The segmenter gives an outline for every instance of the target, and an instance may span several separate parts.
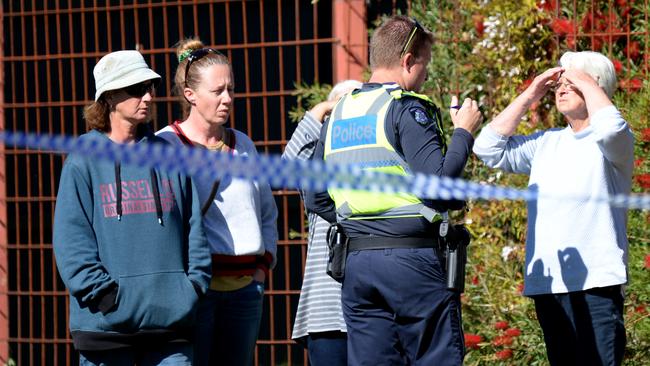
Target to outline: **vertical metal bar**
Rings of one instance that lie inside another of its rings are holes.
[[[56,339],[57,331],[56,333],[57,326],[56,319],[58,319],[56,306],[57,302],[57,298],[51,293],[52,303],[52,307],[51,311],[46,311],[45,306],[45,296],[42,297],[41,329],[43,338],[46,338],[45,330],[47,326],[48,322],[46,318],[46,314],[53,313],[50,321],[53,329],[53,340]],[[52,61],[46,59],[46,98],[48,103],[52,103],[52,84],[51,69]],[[53,122],[54,117],[52,107],[47,107],[48,133],[54,133]],[[41,277],[42,291],[45,287],[45,269],[44,250],[41,249]],[[45,53],[49,55],[51,51],[50,39],[46,34],[45,39]],[[55,185],[53,170],[49,175],[49,186],[53,192]],[[53,344],[53,359],[57,361],[59,348],[57,344]],[[44,29],[49,31],[49,14],[44,14]],[[54,154],[48,154],[50,170],[54,168]],[[53,217],[51,213],[44,213],[44,208],[42,202],[39,208],[41,213]],[[43,220],[41,220],[41,235],[47,230],[51,230],[51,228],[45,228],[43,224]],[[55,266],[52,266],[52,273],[50,278],[55,279],[56,277]],[[41,247],[45,246],[45,239],[41,236]],[[42,363],[45,364],[45,352],[42,352]],[[56,287],[53,282],[52,290],[56,292]],[[42,186],[40,195],[43,195]],[[62,52],[57,47],[57,52]],[[59,7],[57,3],[54,7]],[[81,17],[83,23],[83,13]],[[81,29],[85,29],[84,25]],[[39,173],[39,177],[43,175]]]
[[[199,32],[199,27],[198,10],[198,6],[196,0],[195,0],[192,6],[193,22],[193,34],[198,36]],[[213,30],[213,23],[209,24],[210,31],[212,34]],[[179,35],[180,33],[182,38],[184,33],[180,32],[179,32]],[[212,42],[210,42],[209,45],[212,45]]]
[[[0,277],[7,279],[9,274],[8,271],[8,247],[7,214],[6,168],[5,163],[6,156],[4,143],[0,143]],[[9,358],[9,304],[8,300],[9,280],[0,281],[0,361],[4,364],[8,362]],[[5,132],[4,88],[5,86],[4,71],[5,41],[4,26],[4,6],[0,6],[0,58],[3,60],[0,63],[0,132]],[[10,30],[12,23],[10,19]]]
[[[246,1],[242,1],[242,23],[243,33],[244,55],[244,65],[245,89],[247,94],[250,94],[250,71],[249,56],[248,37],[248,33],[247,10]],[[252,120],[250,110],[251,112],[251,97],[247,95],[246,100],[246,106],[248,113],[246,113],[246,119],[247,133],[249,137],[252,136]]]
[[[68,7],[68,26],[70,50],[70,53],[74,53],[74,36],[75,31],[73,25],[73,10],[71,2],[69,2]],[[71,85],[71,97],[73,100],[77,100],[76,79],[77,74],[75,70],[74,58],[70,58],[69,63],[70,61]],[[77,131],[79,130],[79,124],[78,117],[77,113],[73,113],[73,122],[74,130]],[[108,32],[110,35],[110,26]]]
[[[318,24],[318,3],[312,3],[312,12],[313,22],[312,24],[313,34],[312,38],[314,41],[318,39],[319,33],[318,34],[319,29]],[[320,82],[319,69],[319,45],[316,41],[313,44],[313,52],[315,82]]]
[[[269,121],[268,106],[267,85],[267,81],[266,52],[266,47],[264,46],[266,43],[265,33],[264,10],[264,1],[260,1],[259,8],[260,28],[261,54],[262,87],[263,101],[264,128],[265,136],[264,134],[265,140],[269,139],[268,133],[269,129]],[[266,147],[264,151],[268,153],[268,147]],[[284,129],[282,131],[284,134]]]
[[[52,302],[53,310],[52,314],[53,328],[53,338],[57,338],[58,325],[56,321],[58,314],[57,300],[55,297]],[[52,65],[48,61],[47,74],[47,101],[52,102],[52,88],[50,66]],[[54,132],[54,114],[50,106],[48,109],[48,126],[50,134]],[[61,32],[61,27],[56,27],[56,48],[58,53],[62,53]],[[53,254],[51,257],[53,271],[52,276],[53,285],[52,288],[56,292],[56,272]],[[64,126],[64,118],[63,107],[59,107],[59,122],[61,131],[63,134]],[[55,13],[56,25],[60,24],[59,2],[55,2]],[[59,80],[63,80],[62,75],[62,59],[57,59],[56,63],[59,75]],[[60,347],[54,344],[53,349],[53,358],[57,360]],[[54,192],[55,182],[54,174],[50,174],[50,186]],[[59,98],[63,99],[63,82],[59,83]],[[46,53],[50,54],[50,49],[49,37],[46,36]],[[55,158],[53,154],[50,154],[50,168],[54,167],[54,162]],[[49,17],[46,15],[46,24],[45,29],[49,30]],[[85,39],[85,32],[82,32],[82,39]],[[84,18],[82,14],[82,23]],[[53,211],[50,216],[53,217]]]
[[[214,4],[209,4],[209,13],[210,25],[209,29],[210,33],[210,45],[216,45],[215,31],[215,27],[214,24],[215,24],[214,17]],[[197,33],[198,35],[198,31],[194,31]]]
[[[14,251],[16,260],[16,293],[18,293],[20,282],[20,253],[15,246],[12,250]],[[11,91],[12,101],[16,101],[16,78],[15,76],[11,78]],[[16,319],[21,319],[21,312],[22,306],[20,296],[16,296],[17,309],[16,314]],[[9,17],[9,28],[11,32],[15,32],[16,26],[14,22],[15,17]],[[20,362],[22,353],[20,352],[21,344],[16,341],[16,347],[18,351],[16,355],[17,359],[16,361]],[[16,55],[15,45],[17,41],[15,37],[11,43],[11,51],[10,53],[12,56]],[[11,62],[11,75],[18,75],[17,71],[16,62]],[[18,112],[17,108],[12,108],[12,117],[15,122],[18,118]],[[14,217],[19,217],[18,204],[14,203],[13,207]],[[18,178],[17,164],[14,164],[13,175]],[[22,333],[20,327],[17,327],[16,338],[19,338]],[[19,242],[18,238],[20,234],[20,230],[16,234],[16,242],[14,245]],[[14,178],[14,192],[16,192],[17,180]],[[12,3],[9,6],[9,11],[13,13],[14,11]],[[13,230],[19,230],[16,225]],[[4,38],[0,41],[4,42]],[[16,160],[13,154],[14,161]],[[10,245],[7,242],[7,247]],[[20,17],[18,21],[21,22]],[[16,128],[14,123],[14,130]]]
[[[277,13],[278,11],[278,30],[277,28],[278,36],[278,42],[280,45],[278,48],[278,65],[280,65],[279,70],[280,111],[282,128],[282,135],[283,139],[287,138],[285,133],[286,129],[285,122],[286,118],[285,103],[285,97],[284,93],[285,89],[284,80],[284,67],[281,66],[284,65],[283,48],[281,45],[283,40],[282,29],[282,20],[283,18],[281,8],[281,0],[278,0]]]
[[[136,45],[141,45],[140,31],[139,28],[139,18],[138,13],[139,7],[134,7],[132,11],[133,11],[134,27],[134,33],[135,41]],[[85,30],[85,27],[81,28]]]
[[[295,26],[295,41],[301,41],[300,32],[300,15],[299,17],[300,11],[299,0],[294,0],[294,5],[295,21],[296,19]],[[300,55],[301,47],[299,42],[297,42],[296,46],[296,61],[295,80],[301,80],[302,70],[301,63],[301,59]]]
[[[36,268],[36,272],[40,275],[39,280],[40,288],[36,290],[40,293],[38,296],[40,305],[39,309],[33,311],[40,311],[40,335],[41,351],[40,358],[41,364],[45,364],[46,360],[45,358],[46,354],[44,350],[45,344],[46,314],[44,288],[45,279],[44,268],[44,251],[43,246],[45,229],[42,218],[43,206],[42,194],[43,190],[43,155],[36,151],[37,163],[37,169],[36,173],[38,190],[37,195],[38,208],[36,214],[39,218],[38,227],[38,254],[39,268]],[[38,62],[35,62],[34,69],[35,67],[36,105],[40,104],[41,99],[40,92],[42,90],[39,85],[40,78],[39,73]],[[38,37],[37,20],[37,15],[34,15],[33,35],[34,49],[39,50],[37,42]],[[36,107],[36,117],[37,123],[35,132],[39,134],[43,133],[41,126],[41,107]],[[47,48],[48,42],[48,37],[44,34],[46,41],[46,54],[50,54]],[[46,80],[46,85],[45,89],[47,90],[49,85]],[[46,67],[46,79],[49,74]],[[49,61],[45,60],[43,62],[47,65]],[[46,2],[43,8],[47,8]],[[30,249],[31,254],[34,249]],[[48,21],[44,20],[44,23],[39,24],[43,24]],[[35,9],[35,1],[33,7]],[[43,15],[45,19],[48,17]],[[38,295],[31,295],[35,297]]]
[[[18,287],[20,299],[27,294],[27,312],[30,325],[27,331],[27,338],[32,338],[32,330],[31,326],[33,317],[32,314],[32,304],[29,296],[30,286],[32,279],[31,265],[28,264],[26,273],[27,277],[27,291],[23,291],[19,283]],[[27,57],[27,34],[25,30],[25,23],[26,17],[23,17],[20,26],[20,33],[22,37],[23,57]],[[29,362],[32,366],[34,363],[34,345],[30,342],[28,343],[29,353]],[[27,62],[23,62],[23,85],[31,85],[27,83]],[[21,247],[21,240],[16,241],[19,256],[22,257],[22,253],[25,249]],[[30,171],[29,160],[27,155],[25,155],[25,165],[24,169],[28,172]],[[28,88],[23,88],[24,101],[29,102]],[[27,204],[27,216],[28,222],[31,222],[31,214],[29,206]],[[21,1],[21,13],[25,15],[25,3]],[[30,241],[29,225],[28,225],[27,242],[28,244]],[[23,132],[28,132],[28,127],[25,123]],[[28,249],[27,260],[29,261],[31,257]],[[27,187],[29,187],[29,183],[27,182]],[[28,119],[26,115],[24,119]],[[14,176],[18,177],[18,173]]]
[[[124,13],[124,0],[120,0],[119,7],[120,28],[121,30],[125,30]],[[121,37],[121,49],[127,49],[127,46],[125,36],[125,32],[120,32]]]
[[[108,6],[105,7],[106,21],[106,31],[108,47],[107,52],[113,52],[112,32],[111,25],[111,14]],[[71,3],[70,5],[70,10],[71,8]]]
[[[230,2],[226,2],[225,5],[226,30],[226,38],[227,56],[231,63],[233,62],[232,55],[232,51],[231,44],[232,46],[231,29],[231,23],[230,16],[231,12],[230,7]],[[235,118],[236,114],[236,104],[232,102],[232,106],[230,116],[230,127],[234,128],[236,124]],[[235,79],[235,85],[237,85],[237,81]]]

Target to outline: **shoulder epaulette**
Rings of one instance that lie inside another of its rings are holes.
[[[411,91],[404,90],[400,88],[401,89],[397,89],[390,92],[392,96],[396,99],[400,99],[404,97],[411,97],[416,98],[427,103],[431,105],[436,105],[435,104],[431,98],[423,94],[416,93]]]

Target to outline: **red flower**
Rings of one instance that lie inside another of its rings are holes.
[[[500,360],[504,360],[512,357],[513,353],[514,352],[510,349],[504,349],[495,353],[496,358]]]
[[[502,330],[507,329],[509,325],[507,321],[499,321],[494,324],[494,328],[498,330]]]
[[[645,258],[645,269],[646,269],[650,270],[650,254],[647,254]]]
[[[644,161],[642,158],[638,158],[640,159],[635,159],[634,164],[635,167],[639,167],[643,165]]]
[[[639,78],[635,78],[633,79],[621,80],[620,83],[620,87],[627,90],[635,92],[640,90],[642,88],[643,84],[642,80],[638,79]]]
[[[474,14],[472,17],[474,24],[475,29],[478,36],[478,37],[482,37],[484,32],[484,18],[482,15],[478,14]]]
[[[631,13],[632,9],[631,7],[625,7],[624,9],[623,7],[620,13],[622,18],[625,18]],[[630,27],[625,27],[628,28]]]
[[[628,1],[626,0],[616,0],[617,7],[621,9],[619,13],[620,13],[621,17],[624,18],[629,14],[632,9],[628,5]]]
[[[647,174],[641,174],[635,177],[636,180],[639,186],[644,189],[650,189],[650,174],[645,173]],[[646,268],[650,270],[650,263],[649,259],[650,255],[646,257]]]
[[[509,336],[503,335],[495,337],[492,343],[495,346],[511,345],[513,342],[513,338]]]
[[[594,13],[590,13],[586,14],[584,18],[581,21],[581,27],[585,33],[590,33],[593,31],[604,31],[607,27],[607,21],[603,15],[599,10]]]
[[[465,344],[467,348],[474,349],[478,349],[479,347],[479,343],[483,341],[483,340],[482,336],[473,334],[465,334],[464,337]]]
[[[634,310],[636,313],[641,314],[646,314],[647,312],[646,306],[644,305],[640,305],[636,307],[635,306]]]
[[[613,65],[617,74],[621,72],[623,68],[623,64],[618,60],[614,59],[613,61]]]
[[[570,19],[562,18],[554,18],[551,24],[551,28],[557,35],[562,36],[567,34],[571,34],[575,33],[574,26]]]
[[[532,84],[533,78],[534,77],[529,77],[529,78],[523,81],[519,88],[520,91],[524,91],[525,90]]]
[[[645,129],[641,130],[641,139],[646,142],[650,142],[650,128],[643,128]]]
[[[521,335],[521,331],[517,328],[510,328],[505,331],[505,335],[512,337],[517,337]]]
[[[576,36],[571,34],[572,35],[567,35],[566,39],[565,39],[567,47],[570,49],[576,49]]]
[[[555,9],[556,0],[541,0],[536,3],[538,9],[549,12],[553,12]]]
[[[524,285],[525,284],[521,283],[519,285],[518,283],[517,290],[519,294],[522,294],[524,290]]]
[[[595,51],[601,50],[604,42],[604,38],[602,37],[596,36],[598,37],[593,37],[591,42],[592,46],[592,50],[597,50]]]
[[[604,17],[607,25],[607,28],[609,32],[616,32],[614,33],[622,32],[622,29],[618,28],[619,23],[620,25],[620,20],[617,14],[615,13],[608,13],[608,15]],[[621,37],[617,35],[613,35],[613,37],[617,37],[615,38]]]
[[[478,276],[474,276],[471,281],[473,285],[478,285],[479,283],[479,281]]]
[[[638,41],[631,41],[633,42],[629,42],[626,46],[625,53],[626,54],[628,58],[637,59],[640,53],[640,46]]]

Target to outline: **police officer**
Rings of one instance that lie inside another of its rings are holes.
[[[348,329],[348,365],[462,365],[464,354],[459,294],[446,288],[444,264],[436,247],[440,223],[447,210],[446,203],[423,200],[408,193],[384,194],[350,190],[331,190],[327,192],[311,192],[306,195],[306,206],[330,222],[340,222],[350,239],[342,292],[343,311]],[[473,146],[473,134],[481,122],[481,116],[476,102],[466,98],[462,106],[457,106],[457,98],[453,97],[450,111],[454,129],[448,149],[445,143],[438,109],[428,97],[416,93],[426,80],[434,36],[415,20],[402,16],[393,16],[385,21],[373,34],[370,47],[370,63],[372,74],[369,82],[341,99],[332,112],[331,119],[323,127],[314,157],[322,157],[326,163],[359,164],[366,169],[407,176],[416,172],[459,178]]]

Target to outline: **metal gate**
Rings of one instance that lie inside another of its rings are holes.
[[[3,1],[0,11],[2,68],[0,98],[4,103],[0,111],[0,130],[55,134],[76,135],[86,132],[81,109],[93,99],[93,66],[105,53],[121,49],[139,49],[151,67],[164,77],[156,97],[155,130],[172,121],[181,114],[170,92],[176,64],[173,45],[183,37],[199,36],[205,43],[221,50],[232,59],[236,85],[231,126],[249,134],[262,153],[280,153],[295,127],[286,116],[295,102],[294,83],[330,83],[338,78],[360,77],[365,58],[366,43],[365,4],[364,0],[311,2],[300,0],[250,1],[243,0],[183,1],[122,0]],[[76,365],[78,357],[71,344],[67,323],[68,296],[56,270],[52,249],[52,220],[59,176],[64,158],[61,154],[0,145],[0,233],[0,363],[10,359],[18,365]],[[280,237],[277,266],[268,279],[264,313],[255,359],[257,365],[306,364],[304,349],[290,339],[293,319],[297,305],[307,245],[301,234],[306,231],[303,211],[297,192],[276,190],[275,195],[280,213],[278,223]],[[350,27],[359,27],[351,36]]]

